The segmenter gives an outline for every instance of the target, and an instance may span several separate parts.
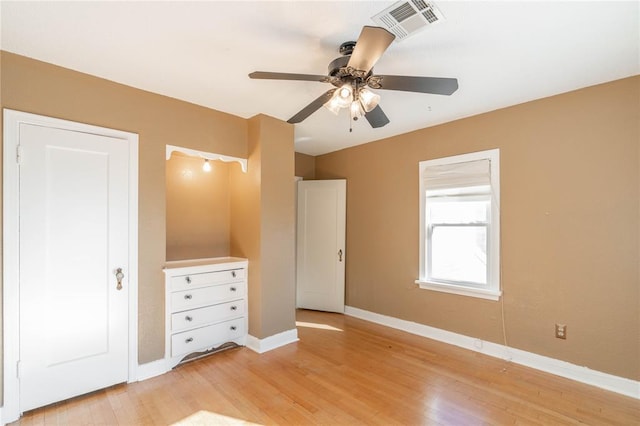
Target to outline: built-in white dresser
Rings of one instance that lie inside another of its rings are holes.
[[[205,354],[228,344],[245,345],[248,327],[247,287],[248,259],[229,257],[173,261],[167,262],[164,269],[166,294],[166,341],[165,356],[169,368],[173,368],[183,360]]]

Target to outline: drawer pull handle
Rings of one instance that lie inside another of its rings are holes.
[[[237,310],[237,306],[234,305],[229,308],[233,311]]]
[[[187,315],[185,318],[185,320],[190,322],[194,319],[192,317]]]
[[[236,276],[236,271],[231,271],[231,274],[234,279]]]
[[[192,280],[191,280],[190,276],[186,276],[185,279],[185,281],[189,284],[190,284]]]
[[[185,338],[185,343],[190,343],[194,340],[192,339],[194,338],[190,337],[186,339]]]
[[[230,328],[230,330],[234,331],[238,328],[234,325],[232,325]]]
[[[185,296],[184,294],[184,299],[187,300],[188,300],[192,299],[192,295],[190,294],[186,294]]]
[[[235,288],[237,287],[233,286],[231,288],[230,286],[230,291],[234,292],[238,290]]]

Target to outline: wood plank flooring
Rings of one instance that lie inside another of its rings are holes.
[[[259,355],[246,348],[232,349],[179,367],[164,375],[141,382],[117,386],[26,413],[15,425],[236,425],[240,424],[347,425],[572,425],[640,425],[640,401],[507,362],[342,315],[300,310],[298,314],[299,342]]]

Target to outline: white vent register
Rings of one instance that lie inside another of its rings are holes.
[[[443,15],[440,11],[433,3],[422,0],[409,0],[396,3],[371,18],[380,26],[385,28],[391,32],[396,36],[396,41],[400,41],[428,27],[445,19]]]

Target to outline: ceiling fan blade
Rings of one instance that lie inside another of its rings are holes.
[[[248,76],[253,79],[265,79],[288,80],[313,81],[324,82],[328,82],[329,80],[327,76],[323,75],[299,74],[291,73],[269,72],[260,71],[256,71],[249,74]]]
[[[302,122],[304,120],[320,108],[325,103],[330,100],[333,95],[336,89],[335,88],[326,92],[312,102],[288,120],[286,122],[293,124]]]
[[[347,65],[361,71],[368,73],[383,54],[395,38],[395,35],[385,29],[380,27],[364,26],[354,48],[349,61]]]
[[[374,76],[380,79],[378,88],[383,89],[425,93],[445,95],[450,95],[458,89],[458,82],[456,78],[421,77],[409,76],[379,75]]]
[[[382,127],[391,122],[378,104],[372,111],[365,113],[365,117],[370,124],[373,128],[377,128]]]

